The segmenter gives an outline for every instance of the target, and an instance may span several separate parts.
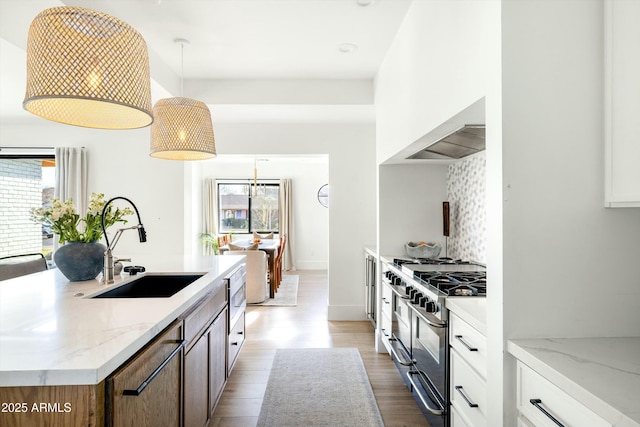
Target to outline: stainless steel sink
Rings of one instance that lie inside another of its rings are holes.
[[[146,274],[123,285],[92,297],[93,298],[169,298],[204,275],[202,274],[182,274],[178,275],[166,274]]]

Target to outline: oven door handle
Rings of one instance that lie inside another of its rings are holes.
[[[425,314],[419,311],[411,304],[407,305],[412,309],[413,312],[430,326],[436,328],[447,328],[448,324],[446,321],[440,322],[428,319],[425,315]]]
[[[395,337],[393,337],[388,339],[390,344],[389,348],[390,348],[392,355],[392,357],[396,359],[400,365],[407,366],[412,366],[415,361],[413,360],[407,362],[400,359],[399,355],[395,349],[393,343],[393,342],[397,342],[399,340]]]
[[[432,389],[432,384],[426,383],[428,390],[434,397],[435,402],[438,406],[438,408],[434,408],[430,406],[424,396],[421,394],[420,389],[414,381],[412,377],[415,375],[427,375],[417,370],[412,370],[407,372],[406,371],[406,376],[413,387],[420,400],[427,410],[432,414],[440,416],[445,415],[446,411],[443,404],[441,403],[435,390]]]

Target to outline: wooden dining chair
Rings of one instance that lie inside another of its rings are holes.
[[[226,246],[231,240],[230,237],[230,235],[226,234],[227,235],[222,235],[218,236],[218,247]]]
[[[280,236],[280,245],[276,257],[274,261],[274,276],[275,289],[277,290],[281,282],[282,278],[282,258],[284,250],[286,244],[287,236],[286,234]]]

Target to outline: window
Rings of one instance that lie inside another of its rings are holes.
[[[279,232],[279,184],[259,182],[257,186],[247,183],[218,183],[218,214],[219,222],[218,229],[220,233],[229,233],[274,232]]]
[[[3,147],[0,154],[0,209],[2,216],[0,223],[0,233],[2,240],[0,247],[0,256],[5,256],[37,252],[42,252],[48,259],[53,249],[53,232],[44,226],[31,222],[30,209],[50,204],[54,194],[55,176],[55,160],[54,155],[42,154],[29,154],[26,149],[14,154],[12,150]]]

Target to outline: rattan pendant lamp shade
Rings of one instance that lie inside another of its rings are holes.
[[[107,129],[130,129],[148,126],[152,123],[150,76],[148,53],[146,44],[139,32],[125,22],[104,13],[84,8],[63,6],[46,9],[35,17],[29,30],[27,45],[27,85],[23,108],[36,115],[54,121],[84,127]]]
[[[151,126],[150,156],[168,160],[206,160],[216,156],[216,152],[214,135],[210,111],[206,104],[200,101],[182,97],[160,99],[153,107],[154,122]],[[181,49],[184,50],[184,44],[189,42],[183,39],[176,39],[175,42],[181,44]]]
[[[150,156],[170,160],[203,160],[212,158],[216,156],[215,142],[210,111],[204,102],[184,97],[169,98],[161,99],[155,104],[153,111],[155,120],[151,127],[151,149]]]

